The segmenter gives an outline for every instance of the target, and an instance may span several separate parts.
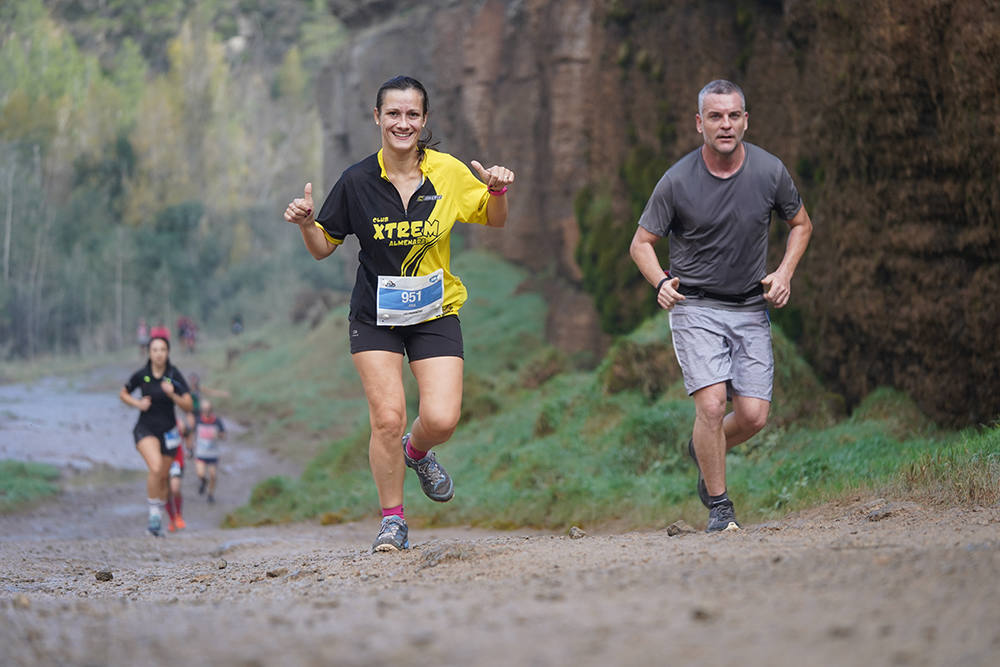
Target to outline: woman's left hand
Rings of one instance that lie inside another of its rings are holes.
[[[161,382],[161,388],[165,394],[169,397],[173,397],[175,393],[175,389],[172,382],[166,378],[165,380]]]
[[[477,173],[479,177],[486,185],[491,190],[501,190],[511,185],[515,179],[515,175],[513,171],[502,166],[497,165],[493,166],[488,169],[484,168],[482,164],[473,159],[470,164]]]

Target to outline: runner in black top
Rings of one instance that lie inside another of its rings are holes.
[[[318,260],[330,256],[348,234],[355,234],[361,243],[360,264],[352,297],[349,329],[352,357],[366,392],[372,428],[368,455],[384,518],[372,551],[393,551],[408,548],[407,529],[403,512],[404,463],[417,471],[425,495],[441,503],[453,497],[453,482],[430,449],[450,439],[459,419],[462,394],[463,348],[457,313],[466,299],[466,289],[450,271],[449,231],[457,221],[503,227],[508,213],[505,193],[514,180],[513,171],[499,165],[485,169],[477,160],[470,163],[478,178],[457,158],[428,148],[421,135],[428,119],[427,91],[416,79],[399,76],[384,83],[378,92],[373,117],[381,132],[381,150],[347,169],[329,193],[319,213],[315,216],[311,182],[305,185],[304,196],[289,203],[284,220],[298,225],[309,252]],[[406,354],[420,392],[419,413],[408,433],[401,365]]]
[[[162,534],[162,510],[166,501],[170,467],[181,441],[176,426],[175,405],[186,411],[192,410],[192,402],[187,383],[180,371],[169,362],[169,342],[163,337],[153,337],[149,344],[149,358],[146,365],[134,373],[119,393],[123,403],[141,410],[133,434],[136,447],[148,466],[147,493],[149,508],[148,530],[156,537]],[[136,389],[140,389],[141,397],[137,399],[131,395]]]

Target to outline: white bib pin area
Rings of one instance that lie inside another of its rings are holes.
[[[444,290],[443,279],[443,269],[439,269],[430,274],[422,276],[379,276],[377,296],[377,326],[406,326],[419,323],[442,315]]]

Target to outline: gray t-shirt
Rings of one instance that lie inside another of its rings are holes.
[[[739,171],[729,178],[718,178],[710,173],[701,156],[701,146],[683,157],[665,172],[657,184],[639,220],[639,225],[659,237],[669,236],[670,275],[680,278],[681,284],[719,294],[734,295],[744,294],[757,286],[766,273],[768,231],[773,210],[785,221],[795,217],[802,205],[801,198],[787,170],[780,159],[755,145],[745,142],[746,157]],[[745,302],[744,307],[759,306],[764,300],[759,296]]]

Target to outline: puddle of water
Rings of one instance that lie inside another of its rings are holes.
[[[145,465],[135,450],[131,432],[137,417],[136,410],[121,403],[116,391],[96,392],[80,390],[71,381],[61,378],[47,378],[30,384],[0,385],[0,458],[39,462],[82,470],[88,470],[99,463],[122,469],[144,469]]]

